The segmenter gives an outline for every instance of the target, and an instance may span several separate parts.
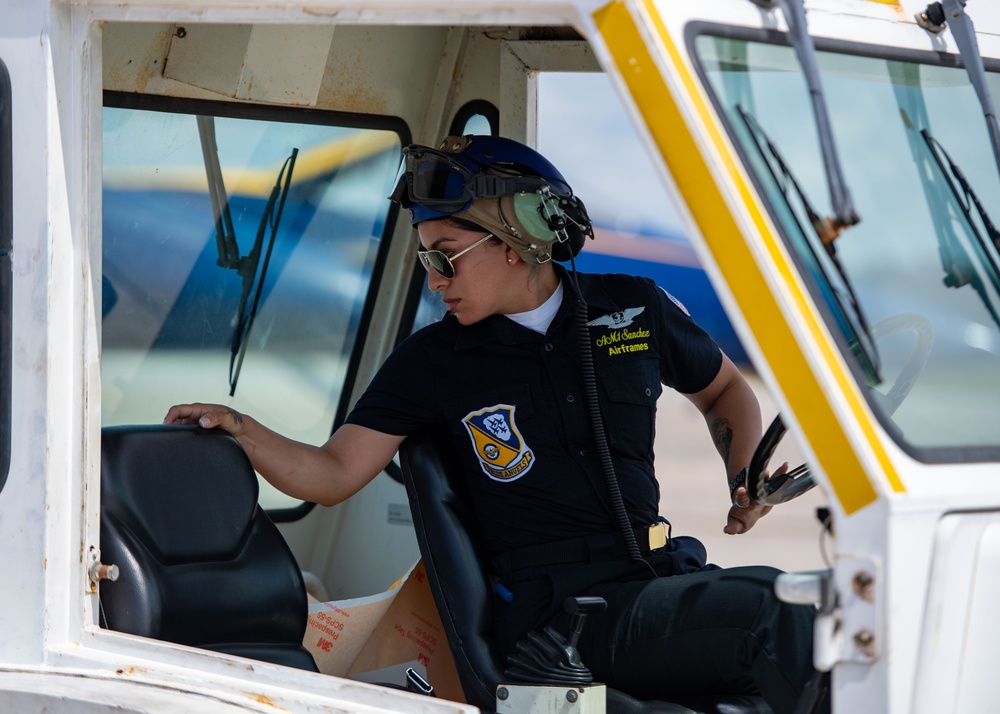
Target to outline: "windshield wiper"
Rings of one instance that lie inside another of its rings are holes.
[[[966,0],[944,0],[929,4],[923,13],[918,13],[915,18],[920,26],[933,33],[940,33],[945,27],[950,25],[952,34],[959,49],[959,53],[982,108],[996,164],[1000,172],[1000,126],[993,101],[988,87],[983,60],[979,50],[972,19],[965,11]]]
[[[752,141],[784,199],[789,212],[793,217],[797,215],[790,202],[789,186],[794,190],[815,233],[835,269],[846,292],[846,302],[861,333],[857,341],[876,381],[881,381],[879,356],[867,322],[850,281],[837,255],[835,240],[840,231],[831,231],[832,225],[829,218],[820,216],[817,212],[777,147],[752,115],[737,104],[736,109]],[[806,244],[817,259],[816,263],[831,288],[833,284],[826,275],[810,241],[806,240]],[[834,294],[843,309],[843,297],[834,289]],[[800,224],[799,228],[804,237],[807,233]]]
[[[232,342],[229,374],[230,396],[234,396],[251,330],[257,311],[275,239],[291,181],[298,149],[293,147],[291,154],[282,165],[261,218],[253,246],[248,256],[239,260],[237,271],[243,278],[242,292],[235,316],[235,328]],[[270,232],[263,263],[254,290],[255,278],[260,260],[264,235],[269,227]],[[252,289],[253,299],[249,300]],[[248,301],[251,306],[247,313]]]
[[[996,257],[1000,257],[1000,233],[993,224],[988,213],[962,171],[937,139],[933,137],[927,129],[921,129],[921,133],[937,164],[945,178],[955,198],[980,242],[985,246],[992,245],[993,251],[998,252]],[[976,228],[972,220],[971,207],[975,208],[989,237],[989,243]],[[951,173],[945,170],[945,161]],[[945,157],[943,162],[939,153]]]
[[[242,278],[242,291],[235,315],[229,371],[230,396],[234,396],[249,335],[257,310],[266,273],[285,200],[290,184],[298,149],[294,148],[283,164],[262,215],[252,249],[248,255],[241,256],[233,224],[217,147],[214,116],[196,116],[197,123],[206,172],[209,194],[213,210],[218,257],[217,265],[226,269],[234,269]],[[250,298],[259,266],[264,235],[269,225],[271,230],[263,265],[252,302]],[[251,306],[247,313],[248,301]]]
[[[843,230],[860,222],[860,218],[856,212],[844,178],[834,138],[816,61],[814,44],[808,31],[803,0],[751,0],[762,8],[780,7],[784,14],[791,41],[801,66],[811,102],[834,215],[823,220],[826,231],[822,237],[825,243],[831,243]]]
[[[1000,235],[985,208],[962,171],[941,144],[925,127],[920,132],[934,161],[951,192],[971,232],[982,249],[983,256],[992,268],[995,276],[1000,280]],[[946,274],[943,280],[946,286],[957,288],[971,283],[996,323],[1000,326],[1000,315],[989,299],[987,292],[979,275],[974,268],[968,251],[953,237],[946,241],[941,239],[940,252]],[[973,218],[974,207],[987,236],[980,231]]]

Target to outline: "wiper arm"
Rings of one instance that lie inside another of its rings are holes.
[[[262,215],[251,251],[247,256],[241,256],[233,225],[217,147],[214,116],[196,116],[206,172],[208,187],[215,223],[218,255],[217,264],[225,269],[235,269],[242,278],[242,289],[234,320],[235,326],[232,342],[229,372],[230,396],[234,396],[251,328],[257,311],[272,250],[291,180],[298,149],[294,147],[290,156],[283,164]],[[250,301],[259,266],[264,236],[269,226],[271,230],[263,264],[253,297]],[[251,306],[247,313],[248,301]]]
[[[751,0],[757,5],[766,8],[772,8],[779,5],[783,11],[792,44],[800,63],[810,96],[834,215],[822,222],[827,226],[824,243],[831,243],[842,230],[858,223],[861,219],[856,212],[844,178],[832,130],[815,56],[815,47],[808,31],[803,0]]]
[[[975,29],[971,18],[965,11],[966,0],[944,0],[929,4],[924,12],[917,14],[916,19],[919,24],[930,32],[939,33],[949,24],[954,38],[959,49],[959,53],[978,98],[984,114],[996,164],[1000,172],[1000,125],[986,79],[985,69],[975,35]]]
[[[298,149],[293,148],[290,156],[283,164],[262,215],[253,246],[247,257],[239,259],[237,269],[243,280],[243,287],[236,313],[236,323],[232,342],[229,374],[230,396],[234,395],[238,381],[251,330],[257,311],[274,243],[291,181]],[[249,299],[254,286],[265,233],[270,226],[270,233],[263,263],[253,296],[253,301]],[[251,306],[248,313],[246,308],[249,301]]]
[[[218,154],[215,131],[214,116],[198,116],[196,117],[208,184],[208,190],[214,214],[218,255],[217,264],[224,268],[237,268],[240,260],[239,248],[235,234]]]
[[[858,344],[873,372],[873,377],[880,382],[880,363],[879,356],[866,319],[858,301],[851,283],[836,253],[835,240],[839,232],[832,233],[830,219],[820,216],[813,207],[809,199],[777,147],[752,115],[737,104],[736,109],[773,180],[784,198],[790,214],[794,217],[797,213],[792,208],[787,187],[791,186],[797,196],[816,235],[837,272],[847,294],[847,302],[865,339],[859,339]],[[780,176],[775,171],[771,161],[777,166]],[[812,249],[811,243],[806,241],[807,245]]]

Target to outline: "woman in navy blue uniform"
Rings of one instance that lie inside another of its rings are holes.
[[[672,537],[661,515],[653,452],[656,401],[664,385],[685,395],[703,414],[726,469],[719,474],[720,494],[729,486],[728,534],[745,533],[768,509],[749,499],[741,477],[762,434],[758,402],[742,375],[676,299],[648,280],[629,276],[575,274],[555,262],[572,259],[592,230],[585,208],[556,169],[533,149],[505,138],[449,136],[439,150],[413,145],[404,151],[404,171],[392,198],[407,208],[420,240],[419,256],[432,291],[439,292],[448,309],[446,318],[413,334],[391,354],[344,423],[322,447],[285,439],[250,417],[218,404],[174,405],[164,421],[225,429],[241,442],[257,471],[273,485],[296,498],[332,506],[357,492],[386,466],[406,436],[428,427],[448,433],[465,468],[482,539],[492,559],[487,566],[509,595],[498,607],[497,639],[506,656],[525,633],[564,620],[562,604],[566,596],[594,595],[607,599],[608,610],[590,617],[578,647],[596,679],[640,698],[667,698],[678,695],[758,692],[776,712],[792,711],[810,676],[813,608],[783,604],[774,597],[775,569],[760,567],[720,569],[706,563],[705,549],[694,538]]]

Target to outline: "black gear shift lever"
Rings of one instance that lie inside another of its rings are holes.
[[[594,597],[585,596],[581,597],[569,597],[564,602],[564,609],[573,616],[570,627],[570,639],[567,647],[575,650],[588,614],[596,612],[603,612],[607,607],[607,601],[600,597]]]
[[[564,602],[565,610],[572,615],[569,641],[551,627],[547,627],[540,633],[532,631],[517,644],[515,653],[508,658],[510,666],[505,673],[510,680],[534,684],[565,685],[585,686],[593,682],[593,675],[582,662],[576,646],[588,614],[605,610],[608,604],[601,597],[569,597]]]

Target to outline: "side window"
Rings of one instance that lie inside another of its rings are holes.
[[[9,472],[11,441],[11,387],[12,354],[11,331],[12,276],[11,263],[12,237],[12,152],[11,97],[9,75],[4,63],[0,60],[0,490],[2,490]]]
[[[390,206],[388,197],[400,154],[400,135],[389,126],[334,125],[339,117],[317,112],[267,112],[255,107],[252,115],[232,116],[232,105],[196,102],[133,105],[129,96],[108,94],[104,111],[103,218],[102,423],[159,423],[171,404],[190,401],[217,402],[254,415],[285,435],[311,443],[322,443],[331,432]],[[301,504],[261,482],[261,504],[267,509],[288,509]]]
[[[474,100],[463,105],[456,113],[451,126],[450,133],[454,135],[464,135],[473,134],[482,135],[486,134],[495,136],[499,134],[499,110],[491,103],[484,100]]]

